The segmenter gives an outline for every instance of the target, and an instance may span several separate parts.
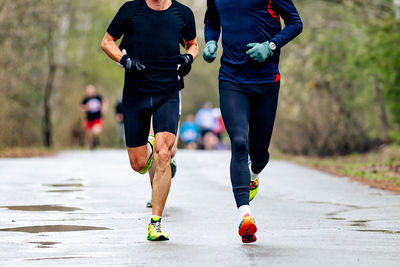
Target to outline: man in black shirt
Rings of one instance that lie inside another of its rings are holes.
[[[112,21],[102,42],[101,47],[110,58],[119,63],[125,68],[125,82],[123,96],[123,106],[126,142],[131,165],[134,170],[142,174],[146,173],[152,166],[154,153],[155,169],[155,176],[153,180],[153,202],[151,222],[149,226],[148,240],[169,240],[168,235],[162,231],[160,222],[171,184],[171,151],[175,141],[179,117],[179,96],[178,75],[184,78],[190,71],[193,60],[197,57],[198,51],[195,22],[192,11],[187,7],[173,0],[137,0],[124,3]],[[179,44],[183,37],[185,44],[186,53],[181,56]],[[115,41],[123,36],[121,47],[128,51],[125,56]],[[155,138],[149,134],[150,124],[152,115]]]
[[[102,113],[104,109],[104,102],[101,96],[96,93],[96,88],[92,85],[88,85],[86,88],[86,96],[83,100],[81,104],[81,110],[86,113],[86,117],[85,128],[91,149],[95,149],[99,142],[98,138],[101,133],[103,124],[102,119]]]

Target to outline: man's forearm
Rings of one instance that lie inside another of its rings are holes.
[[[277,48],[281,48],[296,37],[301,33],[303,28],[303,24],[298,12],[292,1],[273,1],[274,8],[279,11],[280,16],[282,17],[285,23],[285,28],[273,37],[270,41],[276,44]]]
[[[188,42],[186,42],[186,47],[185,45],[186,51],[186,53],[191,54],[193,57],[193,59],[196,59],[198,55],[198,50],[199,50],[196,38],[195,40]]]
[[[107,33],[106,34],[101,43],[101,47],[102,49],[110,58],[118,63],[122,60],[121,59],[124,55],[117,45],[115,41],[117,40]]]

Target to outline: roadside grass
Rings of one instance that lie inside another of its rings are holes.
[[[14,148],[4,148],[0,149],[0,158],[23,158],[42,157],[49,156],[53,155],[57,153],[57,151],[53,149],[41,148],[43,147],[25,148],[18,147]]]
[[[365,154],[354,154],[346,156],[340,156],[323,158],[299,156],[283,156],[283,158],[294,162],[303,165],[334,174],[340,176],[346,176],[365,183],[371,186],[400,193],[400,146],[395,145],[391,145]]]

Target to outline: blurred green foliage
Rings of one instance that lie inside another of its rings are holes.
[[[394,19],[394,7],[391,0],[339,1],[296,1],[305,24],[303,34],[283,51],[281,66],[283,77],[281,101],[274,141],[275,146],[283,151],[297,154],[318,155],[347,154],[355,151],[364,152],[383,143],[395,141],[394,136],[399,132],[398,113],[395,109],[400,106],[400,102],[393,97],[400,93],[400,85],[398,81],[400,57],[398,43],[399,34],[399,21]]]

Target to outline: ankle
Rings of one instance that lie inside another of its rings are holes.
[[[152,215],[151,219],[151,223],[161,222],[162,217],[161,216],[153,215]]]
[[[248,215],[252,216],[250,215],[252,215],[251,210],[249,205],[243,205],[238,208],[240,219],[241,221],[243,217],[243,216]]]

